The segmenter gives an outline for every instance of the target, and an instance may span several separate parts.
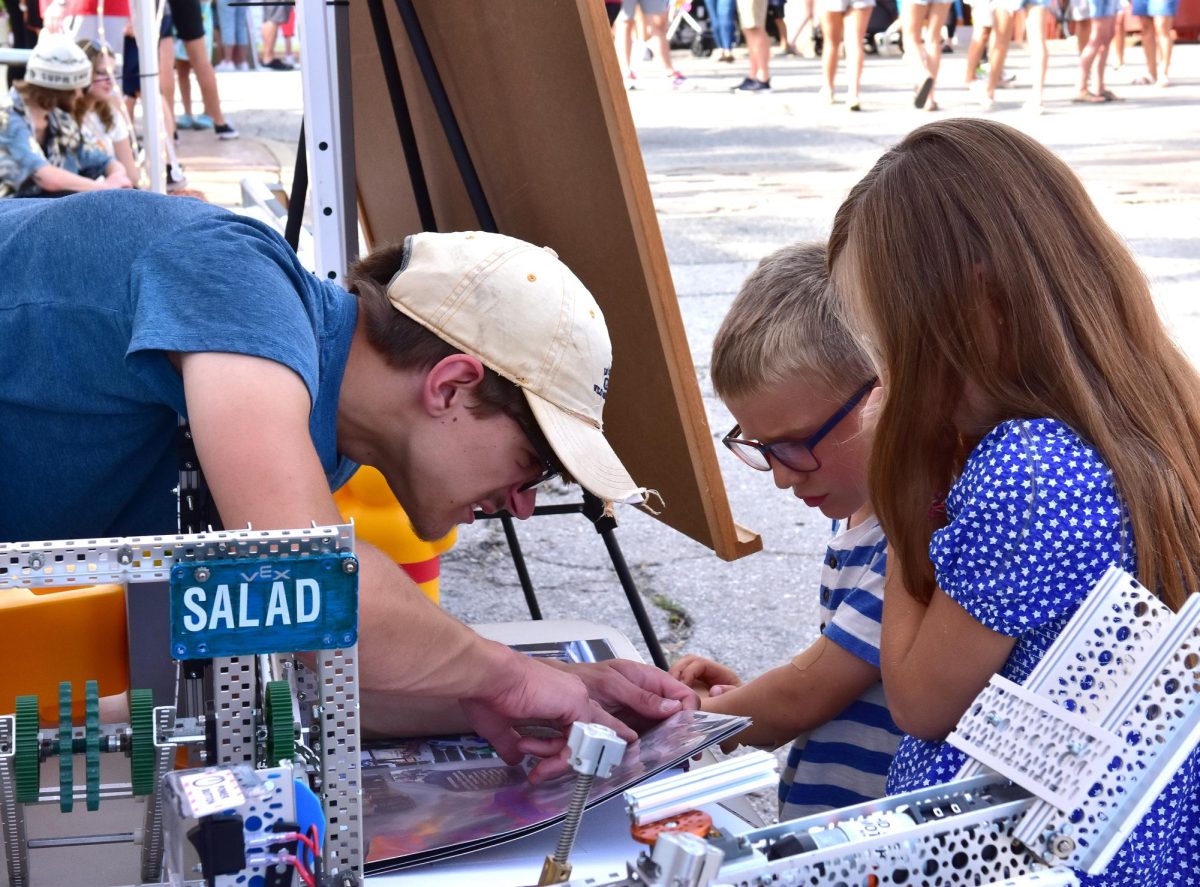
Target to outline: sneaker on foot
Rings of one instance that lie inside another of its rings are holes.
[[[214,126],[214,133],[222,140],[233,140],[239,138],[239,132],[229,123],[228,122]]]
[[[858,112],[862,110],[860,97],[856,95],[850,95],[847,100],[848,104],[847,105],[848,110],[852,112]]]
[[[676,70],[667,75],[671,86],[676,89],[684,89],[688,88],[689,84],[688,78]]]
[[[264,67],[272,70],[281,71],[289,71],[293,70],[293,67],[283,60],[278,58],[273,58],[268,62],[264,63]]]
[[[243,62],[236,65],[236,70],[240,72],[250,71],[250,66],[247,62]]]
[[[196,130],[211,129],[214,125],[212,118],[206,114],[199,114],[191,118],[191,128]]]
[[[166,173],[165,178],[167,191],[174,191],[186,188],[188,182],[181,165],[168,163],[166,167]]]
[[[219,72],[228,72],[236,70],[233,62],[226,59],[214,66],[214,71]]]
[[[176,130],[183,129],[191,129],[196,128],[194,119],[192,116],[185,114],[181,114],[176,117]]]
[[[625,86],[628,91],[632,91],[637,89],[637,76],[635,72],[631,71],[624,77]]]
[[[769,81],[761,81],[747,77],[738,86],[733,87],[732,91],[742,93],[761,93],[769,91],[771,89]]]

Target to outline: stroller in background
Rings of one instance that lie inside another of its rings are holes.
[[[695,57],[709,57],[715,49],[715,40],[712,32],[710,16],[703,0],[672,0],[668,13],[667,40],[672,49],[689,48]]]

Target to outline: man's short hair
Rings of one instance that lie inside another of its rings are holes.
[[[387,296],[387,287],[404,262],[404,244],[396,244],[379,248],[357,262],[349,270],[346,280],[348,290],[358,296],[359,311],[363,315],[368,341],[390,366],[405,370],[427,370],[446,357],[462,352],[395,308]],[[524,395],[518,387],[489,368],[485,368],[484,377],[476,392],[477,401],[472,407],[485,416],[503,412],[537,426]]]
[[[755,394],[769,387],[803,376],[838,393],[852,391],[874,375],[869,359],[840,320],[837,309],[838,300],[828,274],[825,244],[821,243],[797,243],[781,249],[763,258],[742,286],[716,336],[712,352],[711,375],[716,393],[723,399]]]

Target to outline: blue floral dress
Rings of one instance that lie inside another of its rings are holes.
[[[1136,574],[1136,550],[1110,470],[1094,448],[1063,423],[1049,419],[1007,421],[993,429],[972,452],[946,500],[947,525],[934,533],[929,550],[939,588],[987,628],[1017,639],[1000,675],[1023,683],[1093,586],[1112,563]],[[1112,885],[1182,885],[1200,882],[1200,755],[1194,751],[1100,877],[1081,877],[1081,883]],[[904,736],[889,771],[887,790],[893,794],[951,781],[966,759],[963,753],[945,743],[934,743]]]

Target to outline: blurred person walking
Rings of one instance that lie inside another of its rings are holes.
[[[1148,74],[1134,81],[1139,84],[1153,84],[1163,88],[1169,85],[1170,66],[1174,44],[1174,19],[1178,10],[1179,0],[1133,0],[1131,13],[1139,18],[1142,46],[1145,54]]]
[[[674,68],[666,35],[669,0],[623,0],[613,28],[615,46],[623,78],[628,89],[634,89],[638,86],[637,73],[632,66],[633,38],[634,24],[637,8],[641,7],[645,31],[645,42],[662,65],[664,73],[670,85],[676,87],[684,85],[687,78]]]
[[[738,18],[749,54],[749,74],[739,85],[733,88],[736,93],[761,93],[770,91],[770,43],[766,28],[768,0],[737,0]]]
[[[926,0],[905,0],[901,11],[905,56],[911,59],[918,77],[917,84],[914,90],[914,107],[931,111],[939,110],[934,94],[943,50],[942,41],[942,30],[948,18],[951,3]]]
[[[1086,104],[1096,104],[1121,100],[1105,84],[1107,59],[1115,29],[1115,18],[1120,0],[1070,0],[1069,17],[1076,22],[1076,37],[1079,50],[1080,75],[1076,94],[1071,102]],[[1095,89],[1090,89],[1094,75]]]
[[[823,37],[822,63],[824,82],[819,94],[822,103],[833,104],[835,94],[835,81],[839,55],[839,46],[844,44],[847,68],[852,82],[847,97],[847,106],[850,111],[861,111],[860,89],[864,63],[864,39],[872,11],[876,5],[875,0],[818,0]]]

